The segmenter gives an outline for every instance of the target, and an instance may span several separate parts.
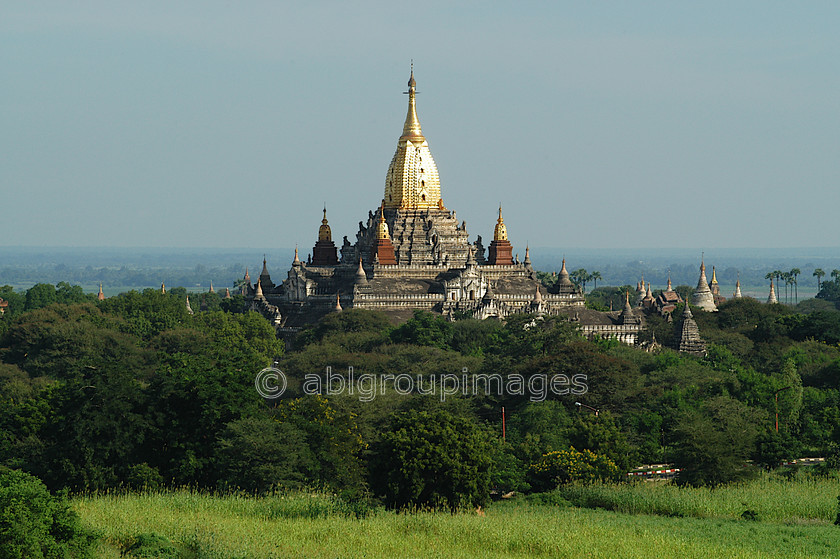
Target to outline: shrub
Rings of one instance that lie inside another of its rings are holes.
[[[184,556],[182,548],[174,544],[165,537],[152,533],[145,533],[139,535],[131,546],[127,550],[131,556],[139,559],[143,558],[170,559],[180,559]]]
[[[44,484],[35,477],[20,471],[0,471],[0,559],[63,559],[67,558],[80,559],[89,556],[92,539],[80,526],[77,516],[70,508],[65,498],[51,495]]]
[[[572,447],[568,450],[554,451],[546,454],[536,463],[529,468],[533,487],[543,490],[550,490],[572,482],[590,483],[600,481],[618,480],[620,471],[617,465],[606,456],[597,454],[587,449],[581,452]]]

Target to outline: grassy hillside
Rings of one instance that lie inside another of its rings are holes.
[[[419,511],[403,515],[378,509],[363,515],[332,496],[317,494],[281,495],[257,498],[242,496],[216,496],[186,491],[159,493],[95,496],[76,499],[74,505],[85,523],[104,538],[98,557],[117,557],[140,539],[164,546],[172,544],[172,554],[151,555],[151,548],[139,549],[136,556],[191,557],[203,559],[305,557],[653,557],[826,557],[840,550],[840,529],[832,524],[839,488],[837,481],[776,483],[762,480],[748,486],[719,488],[711,496],[708,489],[684,489],[645,485],[620,487],[620,500],[642,499],[653,505],[632,509],[663,514],[632,514],[572,507],[555,493],[541,503],[535,499],[498,503],[488,508],[484,517],[471,512],[456,514]],[[743,520],[739,514],[751,507],[758,509],[757,520]],[[691,503],[699,501],[712,503],[701,510]],[[771,500],[777,502],[780,514],[772,514]],[[598,488],[605,504],[609,488]],[[694,515],[705,518],[679,518]]]

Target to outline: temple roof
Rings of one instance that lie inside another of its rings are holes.
[[[401,137],[386,176],[385,197],[385,206],[390,209],[431,209],[436,208],[443,209],[438,171],[422,132],[416,110],[416,83],[412,69],[408,92],[409,98],[408,110]]]
[[[572,286],[573,284],[570,279],[570,275],[566,269],[566,265],[565,258],[563,258],[562,263],[561,272],[560,270],[559,276],[557,280],[557,285],[566,287],[567,286]]]

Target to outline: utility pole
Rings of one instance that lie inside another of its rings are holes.
[[[506,440],[506,433],[505,412],[505,408],[503,407],[501,408],[502,418],[502,427],[503,441]]]

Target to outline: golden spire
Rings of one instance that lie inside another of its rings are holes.
[[[716,278],[716,275],[715,266],[713,266],[713,275],[710,284],[717,284],[718,282]]]
[[[100,282],[98,295],[97,296],[98,300],[104,300],[105,298],[102,286],[102,282]]]
[[[166,294],[165,282],[162,282],[161,291],[162,294]]]
[[[438,172],[427,142],[422,132],[416,111],[416,81],[413,77],[413,64],[408,86],[409,104],[402,134],[398,142],[398,146],[387,172],[385,184],[385,204],[390,209],[409,209],[444,210]]]
[[[324,205],[322,224],[319,229],[318,240],[321,241],[331,241],[331,232],[326,215],[326,208]]]
[[[295,251],[293,262],[293,266],[300,266],[301,264],[298,253],[298,248],[296,244]]]
[[[380,219],[378,227],[377,239],[383,239],[390,239],[388,226],[385,220],[384,213],[384,199],[380,208]]]
[[[264,297],[264,296],[261,285],[261,279],[258,279],[257,285],[256,288],[255,298],[260,299]]]
[[[416,82],[413,75],[413,62],[412,62],[410,78],[408,82],[408,91],[406,92],[409,96],[409,102],[407,114],[404,126],[402,138],[416,139],[422,142],[424,139],[419,121],[417,117],[415,101],[416,89]]]
[[[667,286],[667,290],[668,292],[672,291],[672,286],[670,274],[670,270],[669,269],[668,275]]]
[[[498,217],[494,232],[494,240],[499,241],[508,240],[508,238],[506,226],[503,221],[502,212],[502,207],[500,203],[499,210],[499,217]]]

